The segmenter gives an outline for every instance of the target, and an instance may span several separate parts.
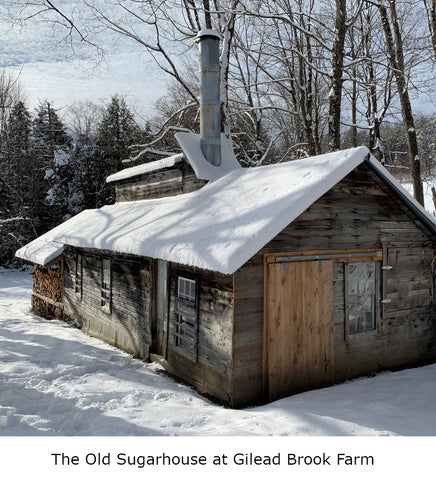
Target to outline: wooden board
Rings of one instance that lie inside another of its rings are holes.
[[[309,389],[321,387],[332,383],[334,376],[333,309],[333,261],[308,261],[303,262],[269,263],[267,267],[267,294],[266,298],[267,326],[266,340],[268,393],[270,401]]]

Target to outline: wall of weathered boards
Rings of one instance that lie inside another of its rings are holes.
[[[363,249],[381,250],[382,256],[376,263],[378,308],[375,328],[349,335],[346,323],[345,262],[334,262],[332,275],[333,289],[333,376],[329,378],[331,383],[397,366],[434,359],[436,354],[435,269],[435,238],[366,166],[362,165],[340,182],[270,242],[234,275],[234,355],[233,398],[235,405],[256,399],[263,387],[268,398],[276,396],[268,390],[268,372],[265,331],[265,255],[275,252],[349,251]],[[307,378],[298,389],[303,390],[311,383]]]

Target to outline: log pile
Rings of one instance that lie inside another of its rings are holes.
[[[61,268],[48,268],[35,265],[32,273],[33,281],[33,293],[31,303],[33,312],[37,315],[47,319],[59,318],[63,318],[63,273]]]
[[[46,301],[35,295],[32,295],[31,302],[31,308],[34,314],[43,318],[51,320],[55,318],[59,319],[63,319],[63,307],[58,306],[51,304]]]
[[[47,268],[36,265],[32,274],[33,278],[33,291],[56,302],[63,302],[63,274],[60,268],[56,269]]]

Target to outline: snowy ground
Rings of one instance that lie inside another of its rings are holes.
[[[384,435],[423,436],[436,434],[436,365],[390,373],[384,373],[372,378],[363,378],[333,387],[301,394],[260,407],[241,410],[226,409],[214,404],[163,375],[158,374],[156,364],[148,365],[60,321],[47,321],[30,314],[31,277],[27,273],[0,271],[0,436],[60,435],[64,436],[163,435],[176,435],[229,436],[240,435],[349,436],[379,436]]]

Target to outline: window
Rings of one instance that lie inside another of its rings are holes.
[[[111,295],[112,285],[111,264],[111,260],[106,258],[102,259],[102,274],[101,297],[101,305],[104,310],[111,311]]]
[[[75,289],[76,296],[80,299],[82,299],[82,290],[83,284],[82,286],[83,278],[83,258],[81,254],[77,252],[76,258],[75,279],[74,287]]]
[[[196,281],[182,277],[178,277],[177,292],[173,330],[174,344],[182,354],[194,361],[197,359],[197,335],[198,331],[197,310],[197,286]]]
[[[348,334],[353,334],[365,331],[376,329],[376,321],[377,303],[376,299],[377,295],[376,262],[360,262],[358,263],[349,263],[345,264],[346,298],[346,306],[348,330]]]
[[[192,280],[182,277],[178,277],[178,297],[194,303],[195,303],[196,299],[196,281]]]

